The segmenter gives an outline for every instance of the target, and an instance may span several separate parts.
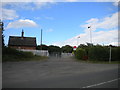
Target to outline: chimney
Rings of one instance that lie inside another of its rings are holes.
[[[24,31],[22,30],[21,38],[22,37],[24,37]]]

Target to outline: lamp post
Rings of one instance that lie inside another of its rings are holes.
[[[79,37],[78,35],[77,40],[77,47],[79,43],[79,41],[80,35]]]
[[[90,29],[90,41],[92,45],[92,35],[91,26],[88,26],[88,29]]]

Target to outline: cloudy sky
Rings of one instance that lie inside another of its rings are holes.
[[[91,32],[92,38],[92,42],[95,44],[107,45],[111,44],[113,45],[117,45],[118,39],[118,14],[119,12],[118,7],[118,3],[113,1],[119,1],[117,0],[107,0],[107,2],[100,2],[100,0],[91,0],[95,2],[90,2],[90,0],[86,0],[86,2],[81,1],[79,2],[76,0],[63,0],[63,2],[58,2],[54,0],[41,0],[34,2],[31,0],[25,0],[23,1],[21,0],[17,2],[13,2],[13,0],[10,1],[12,2],[8,2],[7,0],[4,0],[4,2],[0,3],[2,14],[0,17],[4,24],[5,32],[4,30],[5,39],[5,43],[7,46],[8,42],[9,36],[21,36],[21,32],[23,28],[25,35],[23,36],[30,37],[36,37],[38,46],[40,43],[40,34],[42,28],[43,32],[43,43],[47,45],[53,45],[62,46],[67,45],[76,46],[80,44],[86,44],[86,42],[90,42],[90,30]],[[92,26],[89,29],[88,26]]]

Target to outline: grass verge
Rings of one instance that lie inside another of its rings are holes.
[[[99,64],[120,64],[120,61],[112,61],[109,63],[109,59],[108,61],[104,61],[92,60],[80,60],[76,59],[76,61],[84,63],[90,63]]]

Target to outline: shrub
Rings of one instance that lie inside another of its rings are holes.
[[[120,54],[119,56],[120,51],[120,47],[112,47],[111,50],[111,60],[114,61],[119,61],[120,59]]]
[[[104,61],[108,61],[110,56],[110,47],[108,46],[96,45],[90,46],[80,45],[76,51],[74,51],[75,57],[78,59],[86,59],[93,60]],[[111,60],[114,61],[119,61],[120,59],[120,54],[119,56],[120,51],[120,47],[115,46],[111,46]]]
[[[93,46],[95,47],[90,47],[88,52],[89,58],[89,59],[96,60],[103,60],[104,61],[109,60],[109,48],[107,47],[97,46]]]
[[[5,48],[2,48],[2,58],[3,62],[6,61],[18,61],[24,59],[28,59],[34,57],[33,53],[31,52],[27,52],[19,51],[15,49],[7,47],[3,47]]]
[[[78,49],[75,51],[75,57],[80,60],[81,59],[85,59],[86,55],[85,49],[80,48],[76,48]]]

